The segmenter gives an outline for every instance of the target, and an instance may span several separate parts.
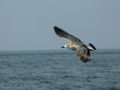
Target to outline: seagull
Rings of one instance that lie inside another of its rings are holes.
[[[60,48],[66,48],[71,50],[76,51],[78,57],[84,62],[92,61],[91,60],[90,50],[91,51],[92,51],[96,50],[95,46],[93,44],[89,43],[89,47],[88,47],[78,38],[72,35],[67,32],[56,26],[54,26],[54,30],[56,34],[57,35],[61,38],[63,38],[71,42],[68,44],[66,44]]]

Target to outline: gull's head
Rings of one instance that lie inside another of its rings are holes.
[[[62,48],[69,48],[70,46],[71,45],[67,44],[61,47]]]

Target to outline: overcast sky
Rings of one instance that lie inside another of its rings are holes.
[[[60,49],[60,48],[63,44],[68,43],[68,42],[63,39],[61,39],[55,35],[53,28],[53,26],[57,26],[61,28],[79,38],[86,44],[90,42],[94,44],[98,49],[115,49],[119,48],[120,50],[120,0],[0,0],[0,50],[31,50],[52,49]]]

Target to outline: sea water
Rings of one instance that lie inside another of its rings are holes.
[[[120,50],[116,50],[112,49],[114,50],[98,50],[94,52],[93,51],[91,55],[92,57],[92,61],[85,63],[80,60],[79,59],[76,55],[76,52],[73,52],[68,50],[62,51],[64,50],[51,50],[31,51],[0,51],[0,90],[120,90]]]

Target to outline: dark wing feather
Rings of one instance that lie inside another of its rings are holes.
[[[84,45],[78,48],[76,48],[77,54],[77,55],[83,62],[87,62],[91,60],[90,51],[87,47],[87,46]]]
[[[59,28],[55,26],[54,27],[55,32],[59,37],[64,38],[72,42],[81,42],[81,40],[74,36]]]

